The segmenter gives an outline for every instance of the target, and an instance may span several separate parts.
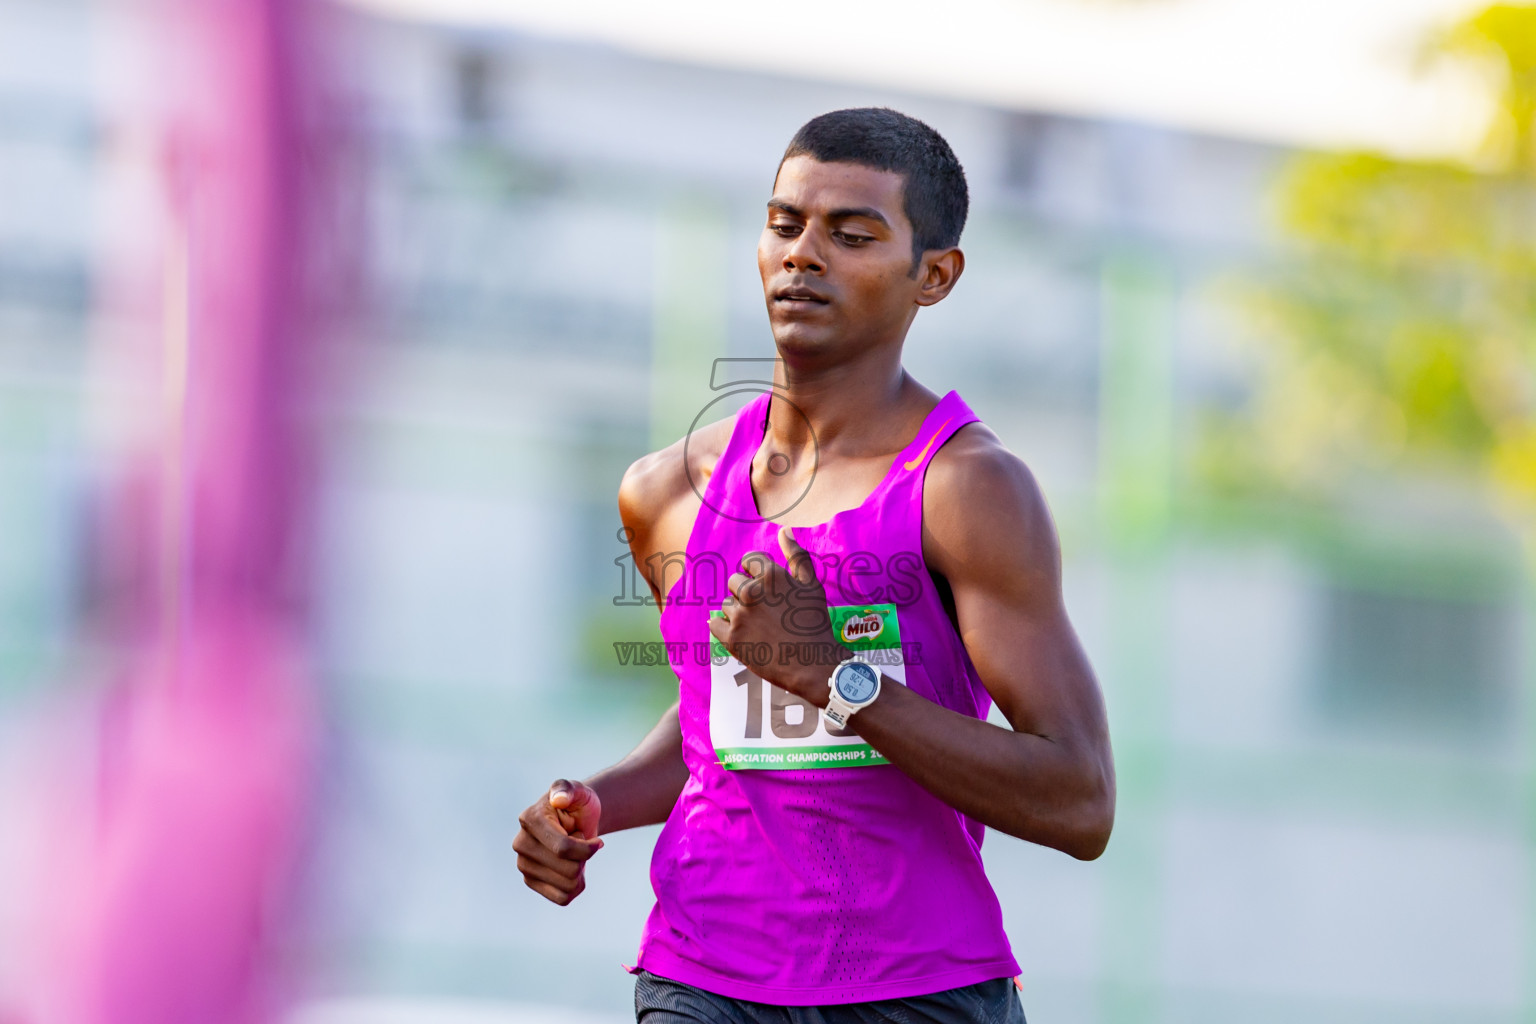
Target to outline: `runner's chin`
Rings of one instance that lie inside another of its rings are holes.
[[[774,317],[770,323],[777,346],[787,354],[809,354],[823,350],[836,341],[838,334],[829,317],[796,316],[792,317]]]

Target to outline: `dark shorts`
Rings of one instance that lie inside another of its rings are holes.
[[[926,995],[859,1003],[804,1007],[784,1007],[724,997],[641,970],[636,973],[636,1024],[1025,1024],[1025,1016],[1012,978],[1004,978]]]

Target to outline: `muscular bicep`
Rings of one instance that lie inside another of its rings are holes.
[[[1015,730],[1057,740],[1084,736],[1098,731],[1101,703],[1091,666],[1063,607],[980,581],[954,584],[957,619],[965,647],[991,697]]]
[[[1066,612],[1062,598],[1059,542],[1043,494],[1025,466],[999,446],[974,443],[941,467],[935,459],[939,488],[930,502],[925,487],[924,544],[927,563],[946,578],[952,592],[957,625],[965,647],[991,697],[1014,729],[1062,742],[1095,746],[1108,741],[1102,698],[1090,664]]]

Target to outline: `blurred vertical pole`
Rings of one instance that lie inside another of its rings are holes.
[[[658,214],[651,374],[650,449],[660,449],[682,438],[701,409],[711,400],[710,375],[714,358],[724,355],[728,330],[728,225],[723,211],[706,199],[692,198],[665,205]]]
[[[1117,767],[1118,798],[1116,832],[1105,857],[1108,894],[1101,1020],[1114,1024],[1154,1024],[1164,1016],[1162,963],[1165,794],[1168,707],[1168,595],[1166,562],[1172,485],[1172,370],[1174,282],[1149,254],[1124,249],[1105,256],[1101,269],[1101,340],[1099,438],[1101,516],[1110,555],[1108,624],[1111,641],[1105,672],[1108,707]]]
[[[1528,525],[1524,531],[1525,570],[1522,585],[1522,613],[1521,674],[1525,683],[1521,690],[1524,741],[1522,755],[1527,860],[1525,905],[1526,909],[1522,959],[1526,966],[1523,977],[1521,1018],[1529,1024],[1536,1024],[1536,532]]]
[[[303,132],[312,52],[301,46],[305,12],[301,0],[146,0],[128,6],[152,31],[158,92],[151,109],[166,191],[162,273],[161,415],[152,450],[132,455],[136,482],[111,497],[103,558],[133,566],[119,614],[131,652],[116,707],[103,725],[99,806],[56,896],[58,938],[36,1020],[50,1024],[249,1024],[274,1018],[281,995],[275,981],[307,816],[315,732],[304,653],[305,483],[309,455],[298,412],[316,337],[300,291],[305,260],[304,216],[314,208],[305,184],[320,161],[319,140]]]

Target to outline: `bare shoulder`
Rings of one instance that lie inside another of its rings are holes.
[[[925,478],[923,501],[923,535],[925,561],[954,584],[1010,575],[1032,585],[1056,586],[1060,571],[1059,543],[1049,508],[1037,480],[1023,460],[1007,449],[992,430],[979,422],[962,427],[933,457]]]
[[[695,487],[702,488],[722,454],[731,434],[733,419],[724,419],[700,428],[690,436],[640,458],[630,465],[621,480],[618,495],[621,514],[627,525],[633,527],[632,518],[638,523],[652,523],[674,504],[692,494]]]
[[[664,581],[654,575],[662,570],[655,560],[658,555],[663,562],[673,555],[681,556],[686,550],[689,535],[702,502],[701,491],[723,453],[732,431],[734,419],[726,419],[702,427],[686,438],[635,461],[624,474],[618,493],[619,512],[636,562],[658,599],[665,592]]]

